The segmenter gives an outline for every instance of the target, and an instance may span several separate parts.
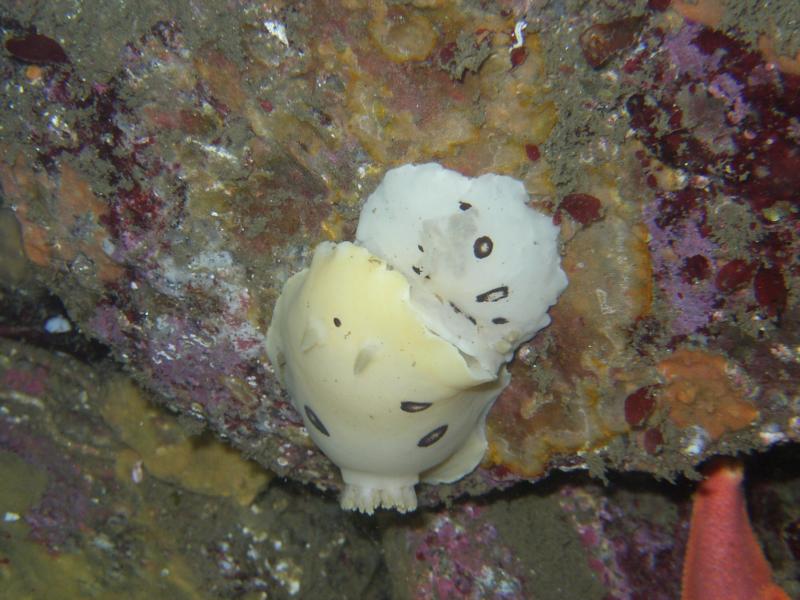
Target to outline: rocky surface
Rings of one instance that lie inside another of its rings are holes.
[[[425,504],[541,478],[552,469],[637,470],[672,479],[713,454],[759,450],[799,438],[798,221],[800,84],[790,17],[783,11],[760,34],[720,3],[647,2],[592,5],[535,3],[349,2],[236,3],[224,11],[218,3],[126,4],[98,12],[87,2],[71,13],[62,2],[14,4],[0,23],[4,32],[2,137],[0,168],[4,206],[12,209],[38,280],[61,299],[73,324],[104,345],[192,431],[209,430],[272,472],[328,491],[340,488],[338,472],[312,444],[265,359],[264,336],[275,300],[286,278],[307,264],[310,251],[322,239],[351,239],[360,204],[390,166],[432,159],[469,175],[498,171],[523,180],[535,206],[550,213],[562,229],[563,263],[571,284],[552,312],[553,324],[520,350],[512,366],[513,380],[489,416],[490,450],[481,468],[460,483],[421,490]]]

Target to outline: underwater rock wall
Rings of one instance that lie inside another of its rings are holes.
[[[590,9],[536,2],[461,3],[437,2],[350,2],[240,3],[225,12],[212,2],[170,9],[154,3],[95,16],[88,5],[69,22],[36,21],[34,8],[15,8],[4,18],[3,103],[0,172],[4,205],[12,208],[21,226],[25,254],[83,332],[103,343],[193,431],[209,430],[277,474],[332,490],[341,486],[335,468],[313,445],[265,359],[264,338],[278,293],[287,277],[304,266],[318,241],[352,239],[361,202],[393,165],[433,161],[471,176],[493,171],[523,180],[536,206],[560,225],[569,287],[551,312],[553,323],[517,353],[512,382],[488,417],[489,452],[481,468],[460,483],[421,489],[421,504],[543,477],[552,468],[640,470],[671,478],[715,453],[762,449],[800,437],[798,306],[798,190],[800,186],[800,69],[782,20],[760,31],[710,2],[691,12],[683,3],[643,2]]]

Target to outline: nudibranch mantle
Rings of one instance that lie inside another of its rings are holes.
[[[362,209],[355,243],[321,243],[315,250],[310,267],[290,277],[278,299],[267,336],[267,353],[279,380],[288,391],[314,442],[341,470],[345,485],[341,506],[369,513],[382,506],[404,512],[416,509],[415,484],[421,481],[436,483],[455,481],[475,469],[486,449],[485,416],[510,379],[505,366],[517,347],[549,323],[547,311],[568,283],[558,258],[557,229],[549,218],[527,206],[528,196],[521,183],[509,177],[490,174],[471,179],[431,163],[391,169]]]

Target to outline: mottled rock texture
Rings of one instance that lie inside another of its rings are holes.
[[[523,180],[536,207],[550,213],[562,230],[564,266],[571,283],[552,313],[554,323],[518,352],[511,384],[488,417],[490,450],[481,468],[458,484],[421,490],[423,503],[504,486],[521,478],[540,479],[553,467],[640,470],[671,478],[715,453],[760,449],[800,437],[798,306],[798,194],[800,187],[800,79],[787,49],[767,36],[783,31],[782,20],[763,33],[761,50],[714,11],[698,15],[662,2],[558,8],[536,2],[323,2],[195,3],[185,7],[143,3],[131,19],[127,5],[94,13],[87,3],[72,20],[36,19],[34,8],[21,4],[4,16],[3,101],[0,171],[4,206],[13,208],[28,258],[83,332],[109,346],[115,357],[193,428],[210,430],[275,473],[331,490],[341,486],[335,467],[313,446],[265,358],[264,337],[278,293],[287,277],[307,264],[310,251],[319,241],[352,239],[360,204],[390,166],[431,160],[470,175],[497,171]],[[523,40],[513,34],[517,21],[528,19]]]

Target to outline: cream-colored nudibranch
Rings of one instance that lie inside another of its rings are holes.
[[[321,243],[315,251],[310,267],[289,278],[279,298],[267,336],[268,355],[282,384],[287,388],[314,441],[341,470],[345,486],[341,506],[370,513],[380,506],[406,511],[416,509],[416,482],[452,482],[464,476],[478,466],[487,446],[484,429],[487,412],[510,378],[504,366],[517,347],[549,323],[547,311],[567,284],[566,276],[560,268],[556,229],[550,218],[530,208],[523,184],[511,178],[490,174],[471,179],[432,163],[391,169],[362,209],[355,243]]]

